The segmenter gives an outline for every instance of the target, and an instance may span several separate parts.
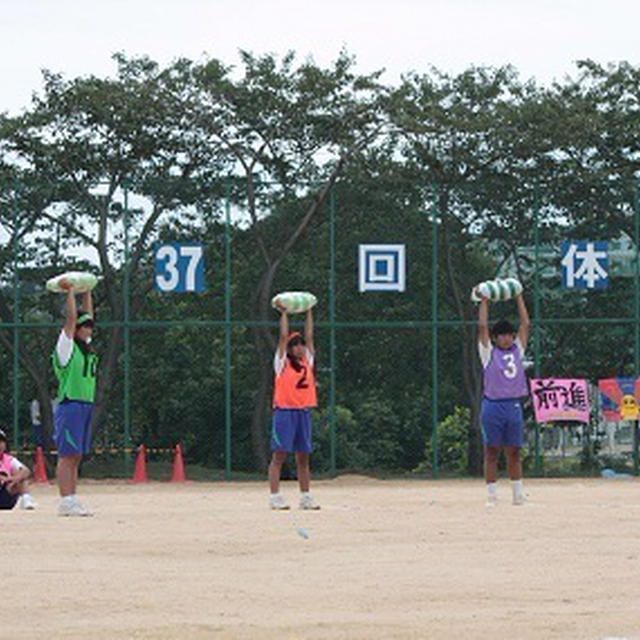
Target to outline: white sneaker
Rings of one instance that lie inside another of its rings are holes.
[[[27,510],[33,510],[36,508],[37,504],[29,493],[21,495],[19,502],[19,508]]]
[[[283,496],[279,493],[270,495],[270,505],[271,509],[276,510],[288,510],[290,507],[286,502]]]
[[[320,510],[320,505],[317,504],[311,495],[307,493],[308,494],[301,495],[300,501],[299,505],[300,509],[307,510]]]
[[[512,504],[515,505],[524,505],[526,501],[526,498],[524,494],[520,493],[513,496]]]
[[[498,501],[497,496],[491,496],[491,495],[487,497],[486,503],[486,507],[492,509],[496,507]]]
[[[58,507],[58,516],[73,517],[89,517],[94,515],[91,510],[78,500],[68,500],[62,499]]]

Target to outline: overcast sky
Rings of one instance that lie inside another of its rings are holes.
[[[359,72],[387,68],[386,82],[395,83],[402,72],[427,70],[430,64],[448,72],[458,72],[472,65],[514,64],[524,80],[533,77],[545,84],[575,72],[575,60],[589,57],[603,63],[624,60],[640,65],[640,0],[623,0],[237,0],[0,0],[0,110],[15,114],[28,105],[32,92],[40,89],[42,67],[72,77],[91,74],[102,76],[112,75],[115,67],[110,54],[121,50],[130,55],[146,54],[164,65],[177,57],[200,58],[205,54],[231,64],[238,62],[237,49],[245,49],[257,54],[296,51],[301,59],[311,55],[319,65],[329,64],[343,47],[357,58]]]

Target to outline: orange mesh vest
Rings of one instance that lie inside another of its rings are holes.
[[[275,378],[273,406],[277,408],[293,409],[315,407],[317,403],[315,376],[314,370],[306,356],[299,360],[302,368],[299,372],[295,371],[288,358],[285,358],[285,363],[282,371]]]

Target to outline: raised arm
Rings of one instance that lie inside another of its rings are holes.
[[[526,349],[527,344],[530,331],[531,324],[528,312],[522,294],[519,294],[516,298],[516,302],[518,310],[519,320],[518,337],[522,345],[523,349]]]
[[[314,326],[312,310],[310,308],[306,313],[305,323],[304,330],[304,336],[306,347],[312,355],[315,353],[314,336]]]
[[[83,312],[87,312],[91,314],[92,317],[94,317],[94,311],[93,304],[92,295],[91,291],[88,291],[83,294],[82,299],[82,308]]]
[[[60,285],[67,290],[67,294],[65,306],[65,321],[63,329],[68,338],[74,338],[77,319],[77,309],[75,295],[73,287],[66,281]]]
[[[289,334],[289,322],[287,312],[284,308],[279,306],[279,309],[281,313],[280,322],[280,329],[278,347],[278,356],[281,358],[285,356]]]
[[[478,315],[478,341],[485,347],[489,347],[490,343],[490,335],[488,321],[488,300],[486,297],[482,297],[479,304]]]

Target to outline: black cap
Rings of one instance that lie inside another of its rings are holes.
[[[492,326],[491,331],[491,335],[495,337],[496,336],[508,334],[516,334],[516,329],[512,323],[505,319],[501,319]]]

